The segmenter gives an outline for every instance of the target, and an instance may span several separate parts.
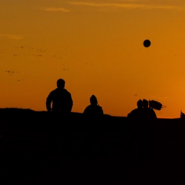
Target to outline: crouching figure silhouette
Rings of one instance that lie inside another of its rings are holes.
[[[94,117],[99,117],[103,115],[103,111],[101,106],[98,105],[98,102],[96,96],[92,95],[90,99],[90,103],[91,103],[90,105],[86,107],[83,113],[85,116],[93,118]]]

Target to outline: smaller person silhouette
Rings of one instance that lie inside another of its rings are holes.
[[[142,119],[143,117],[143,102],[140,98],[140,100],[138,100],[137,104],[137,108],[131,111],[127,116],[128,118],[137,120],[138,121]]]
[[[90,103],[91,103],[90,105],[86,107],[83,113],[85,116],[95,117],[100,116],[104,115],[103,114],[103,111],[101,106],[98,105],[98,102],[96,96],[92,95],[90,99]]]
[[[151,108],[148,101],[144,99],[143,102],[144,109],[143,107],[144,113],[144,127],[142,135],[143,135],[143,139],[144,147],[143,145],[144,153],[146,154],[145,158],[148,160],[150,157],[153,158],[154,158],[154,138],[155,126],[157,118],[157,117],[154,110]]]
[[[130,112],[127,116],[129,121],[130,129],[129,145],[129,149],[130,155],[134,158],[138,155],[138,151],[137,148],[140,148],[140,144],[138,147],[138,141],[141,141],[141,135],[143,128],[143,102],[140,98],[137,103],[137,108],[136,108]]]
[[[89,148],[92,154],[93,155],[94,155],[91,150],[91,148],[98,147],[99,146],[99,142],[100,133],[101,133],[99,129],[97,131],[97,127],[94,127],[94,124],[95,122],[99,123],[97,124],[102,123],[103,114],[104,114],[101,106],[98,105],[98,102],[96,96],[92,95],[90,98],[90,105],[86,107],[83,113],[85,120],[92,126],[88,127],[91,129],[88,131],[87,140],[87,144],[90,148]],[[97,134],[94,134],[95,133]]]
[[[143,101],[144,115],[145,119],[148,121],[153,121],[157,119],[157,117],[154,110],[150,107],[149,102],[148,100],[144,99]]]

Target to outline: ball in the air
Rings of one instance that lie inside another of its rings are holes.
[[[145,47],[149,47],[151,44],[150,39],[149,41],[148,39],[144,41],[143,44]]]

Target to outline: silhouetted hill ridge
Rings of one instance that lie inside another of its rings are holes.
[[[184,182],[184,172],[183,170],[185,163],[184,157],[185,153],[185,137],[184,133],[185,129],[185,124],[179,119],[158,119],[156,123],[156,128],[154,136],[154,148],[155,162],[149,159],[149,163],[141,157],[146,156],[138,146],[130,144],[131,135],[130,134],[130,124],[126,117],[117,117],[105,115],[102,120],[93,120],[83,119],[82,113],[73,113],[64,120],[60,115],[55,115],[45,111],[34,111],[30,109],[8,108],[0,108],[0,135],[3,135],[0,139],[1,156],[1,161],[0,170],[3,178],[15,184],[21,184],[14,182],[15,180],[24,182],[23,184],[40,182],[40,184],[48,184],[46,182],[58,181],[62,184],[68,183],[74,184],[78,181],[82,181],[82,184],[89,184],[89,179],[96,182],[108,183],[112,180],[114,185],[118,179],[124,184],[139,184],[137,183],[132,183],[132,179],[138,179],[138,174],[140,177],[140,181],[147,180],[147,184],[152,184],[154,178],[157,185],[162,180],[170,183],[172,180]],[[135,174],[135,167],[139,168],[137,174]]]
[[[2,117],[5,114],[21,114],[25,113],[23,114],[28,113],[41,113],[48,114],[48,112],[46,111],[36,111],[31,109],[15,108],[0,108],[0,113]],[[105,117],[120,119],[124,119],[127,117],[121,116],[113,116],[108,114],[104,114],[104,118]],[[71,114],[72,118],[74,116],[78,116],[80,117],[84,114],[77,112],[71,112],[70,116]],[[158,118],[158,120],[180,120],[180,118]]]

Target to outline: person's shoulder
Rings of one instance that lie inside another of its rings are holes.
[[[89,105],[85,108],[84,113],[86,113],[91,109],[91,105]]]
[[[97,107],[99,108],[99,113],[102,114],[103,114],[103,110],[101,106]]]
[[[93,106],[89,105],[85,108],[88,109],[92,107]]]
[[[130,112],[131,114],[134,113],[138,112],[138,109],[137,108],[135,109]]]
[[[129,116],[133,115],[137,110],[138,109],[135,109],[131,111],[128,115]]]
[[[101,106],[97,105],[96,108],[98,111],[102,112],[103,110]]]
[[[58,89],[55,89],[51,91],[50,94],[50,95],[54,94],[57,90]]]
[[[67,89],[63,89],[63,90],[66,94],[71,95],[71,94]]]

